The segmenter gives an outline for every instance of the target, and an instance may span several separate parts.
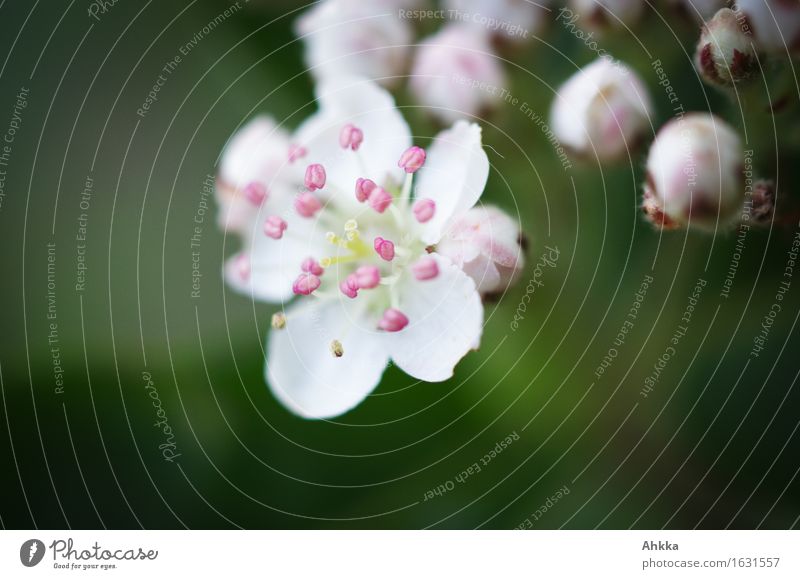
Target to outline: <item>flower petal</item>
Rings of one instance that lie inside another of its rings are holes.
[[[313,419],[331,418],[343,414],[364,400],[376,387],[388,363],[388,355],[383,342],[372,325],[360,314],[361,303],[338,300],[311,301],[303,298],[287,311],[287,324],[284,329],[271,332],[269,337],[266,376],[270,388],[276,397],[291,411],[303,417]],[[337,339],[343,347],[343,356],[337,357],[331,353],[331,343]]]
[[[439,267],[439,275],[433,280],[419,281],[408,275],[398,283],[399,300],[398,307],[410,320],[410,324],[402,331],[385,336],[394,362],[404,371],[415,378],[431,382],[440,382],[452,377],[455,366],[469,351],[478,348],[483,327],[483,307],[474,282],[448,259],[433,253]]]
[[[489,163],[488,158],[482,146],[481,129],[477,124],[459,121],[451,128],[439,134],[430,148],[425,166],[418,172],[416,188],[416,198],[431,198],[436,204],[436,213],[432,219],[420,227],[423,241],[429,244],[435,244],[442,238],[451,219],[472,208],[480,197],[486,185],[489,172]]]
[[[358,177],[369,178],[384,187],[389,176],[397,184],[401,184],[404,174],[397,164],[403,152],[411,145],[411,136],[409,127],[398,110],[391,95],[370,81],[352,77],[327,81],[319,85],[317,92],[320,110],[299,127],[295,139],[310,152],[304,160],[307,164],[320,163],[325,167],[329,183],[343,194],[346,202],[351,201],[355,204],[354,189]],[[364,141],[358,152],[343,149],[339,142],[340,131],[347,124],[352,124],[364,132]],[[323,193],[333,194],[329,185]]]

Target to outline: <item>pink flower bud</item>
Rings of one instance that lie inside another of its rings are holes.
[[[419,223],[425,223],[431,220],[435,213],[436,205],[433,200],[425,198],[426,199],[420,199],[415,202],[412,208],[415,217]]]
[[[320,278],[315,275],[308,273],[302,273],[295,281],[293,285],[293,292],[297,295],[309,295],[318,289],[321,284]]]
[[[342,129],[340,133],[340,144],[343,149],[350,149],[354,151],[358,150],[362,143],[364,138],[363,131],[351,124],[347,124]]]
[[[377,236],[374,241],[374,248],[380,257],[386,261],[392,261],[395,256],[395,247],[393,242]]]
[[[380,187],[376,187],[370,194],[368,200],[370,207],[379,213],[383,213],[391,205],[393,198],[386,190]]]
[[[422,281],[434,279],[438,276],[439,272],[438,264],[435,258],[428,256],[424,256],[417,261],[412,267],[412,271],[416,279]]]
[[[398,166],[406,171],[404,172],[411,174],[416,172],[424,165],[426,158],[426,154],[425,150],[417,146],[412,146],[404,152],[399,161]]]
[[[278,216],[273,215],[268,217],[264,222],[263,231],[269,237],[276,240],[281,239],[288,226],[285,220],[284,220]]]
[[[705,113],[691,113],[667,123],[658,133],[649,153],[647,161],[647,181],[645,187],[645,209],[648,214],[657,216],[662,212],[666,226],[689,225],[708,230],[724,227],[738,216],[744,203],[745,186],[743,173],[744,151],[741,140],[736,132],[721,119]]]
[[[800,2],[792,0],[736,0],[736,13],[745,34],[752,34],[759,49],[773,54],[800,53]]]
[[[326,183],[326,172],[324,168],[321,164],[312,164],[307,167],[305,175],[305,187],[311,191],[315,191],[324,188]]]
[[[245,196],[251,204],[257,207],[262,205],[267,198],[268,194],[266,187],[260,183],[256,182],[251,182],[245,187],[244,192]]]
[[[408,318],[400,311],[394,308],[389,308],[384,313],[382,318],[379,323],[379,328],[388,332],[398,332],[404,329],[409,323]]]
[[[339,286],[342,293],[348,297],[352,299],[356,298],[358,294],[359,286],[357,276],[354,274],[350,274],[345,280],[341,282]]]
[[[358,201],[362,203],[368,200],[369,196],[372,192],[377,186],[372,180],[363,178],[359,178],[356,183],[355,194]]]
[[[317,212],[321,210],[322,205],[319,199],[311,193],[307,192],[303,192],[295,199],[294,206],[299,215],[308,218],[314,217]]]
[[[709,22],[703,26],[695,57],[696,66],[706,81],[715,85],[728,85],[748,79],[758,70],[758,63],[751,36],[744,32],[734,12],[726,7],[717,12]]]
[[[359,289],[373,289],[379,285],[380,281],[380,270],[375,266],[360,266],[355,273]]]
[[[600,58],[577,72],[560,88],[553,102],[550,117],[550,124],[553,132],[561,144],[580,157],[612,161],[624,159],[651,131],[650,118],[652,107],[648,90],[636,73],[621,63],[607,58]]]
[[[308,257],[303,261],[301,265],[301,269],[303,272],[310,273],[317,276],[323,276],[324,270],[316,260],[312,257]]]

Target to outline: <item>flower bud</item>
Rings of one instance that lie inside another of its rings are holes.
[[[297,23],[296,31],[305,44],[305,59],[311,73],[318,81],[347,76],[364,76],[386,85],[396,84],[397,79],[406,69],[412,41],[412,23],[410,19],[399,18],[397,8],[385,0],[378,1],[352,0],[323,0],[303,14]]]
[[[668,228],[690,225],[702,229],[713,231],[728,224],[736,218],[743,207],[745,190],[743,171],[744,152],[741,140],[735,130],[715,116],[705,113],[690,113],[679,119],[674,119],[661,128],[650,150],[647,162],[647,181],[645,187],[645,211],[655,225],[664,225]]]
[[[430,114],[445,124],[449,124],[466,116],[480,116],[495,108],[501,101],[500,95],[506,83],[505,75],[501,63],[493,53],[486,36],[470,26],[450,23],[433,36],[423,41],[417,52],[410,81],[410,89],[417,102],[427,107]]]
[[[629,150],[635,148],[651,130],[650,118],[652,106],[648,90],[636,73],[621,63],[607,58],[601,58],[574,74],[558,91],[551,109],[551,128],[559,142],[577,155],[583,157],[595,157],[601,160],[611,161],[623,158]]]
[[[524,257],[521,245],[522,235],[517,222],[501,210],[492,206],[481,206],[471,209],[455,221],[436,248],[436,253],[447,257],[473,279],[479,291],[484,295],[501,292],[517,280],[524,266]]]
[[[769,53],[784,54],[788,51],[795,53],[800,52],[800,2],[793,0],[737,0],[735,11],[746,34],[752,34],[759,49]]]
[[[569,4],[570,8],[577,17],[576,23],[586,30],[602,33],[634,27],[642,17],[645,4],[642,0],[571,0]]]
[[[723,7],[709,22],[703,26],[695,57],[696,66],[703,77],[709,84],[728,86],[750,78],[758,69],[756,53],[751,36],[745,33],[733,11]]]
[[[497,41],[520,43],[531,40],[535,36],[541,33],[552,14],[547,7],[551,0],[522,1],[518,0],[445,0],[444,5],[449,14],[456,14],[467,23],[483,32],[489,32]]]

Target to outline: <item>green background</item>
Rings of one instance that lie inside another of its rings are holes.
[[[729,299],[719,297],[736,246],[736,234],[658,233],[642,220],[638,209],[646,147],[618,166],[586,161],[565,172],[542,130],[511,104],[482,122],[493,170],[484,199],[518,216],[531,243],[523,280],[496,303],[487,304],[483,347],[463,360],[452,380],[442,384],[420,384],[391,367],[374,395],[352,412],[332,422],[301,421],[278,404],[263,383],[263,345],[272,309],[226,290],[218,276],[223,259],[238,249],[207,214],[201,245],[202,297],[190,299],[192,258],[189,240],[206,176],[214,173],[223,144],[242,122],[263,111],[293,127],[314,110],[313,87],[291,28],[301,4],[253,1],[204,38],[169,77],[145,119],[136,114],[163,66],[228,4],[220,1],[168,2],[120,0],[96,22],[87,15],[88,1],[8,2],[0,4],[0,133],[10,120],[19,88],[31,90],[13,149],[0,216],[2,255],[0,464],[3,470],[0,521],[7,528],[229,528],[517,528],[596,528],[789,528],[800,516],[797,316],[800,279],[795,279],[759,359],[748,357],[777,291],[798,223],[749,231]],[[698,27],[671,13],[650,13],[635,37],[618,33],[601,41],[606,50],[633,66],[649,85],[658,110],[656,128],[670,117],[672,108],[649,63],[660,58],[686,110],[713,110],[747,133],[757,170],[779,181],[779,208],[789,204],[797,186],[798,94],[790,83],[788,111],[776,116],[763,112],[764,94],[783,91],[781,81],[759,82],[738,101],[699,83],[690,62]],[[542,38],[504,52],[512,94],[545,118],[556,87],[595,55],[557,23]],[[697,278],[708,280],[691,324],[655,389],[646,399],[639,394],[677,326]],[[56,245],[56,309],[64,388],[57,393],[48,336],[47,243]],[[607,373],[597,380],[593,372],[609,350],[646,274],[654,278],[634,328]],[[87,174],[94,179],[88,222],[86,289],[75,290],[80,200]],[[518,330],[510,325],[544,246],[559,247],[558,267],[547,269]],[[163,441],[142,374],[150,372],[181,456],[165,462],[158,447]],[[438,128],[401,89],[396,96],[415,134],[430,137]],[[476,473],[457,483],[457,477],[513,432],[520,437]],[[570,491],[545,512],[535,512],[564,486]],[[450,481],[453,489],[427,501],[424,494]],[[431,32],[438,23],[422,22],[419,34]]]

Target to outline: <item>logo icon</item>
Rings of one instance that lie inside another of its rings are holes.
[[[45,554],[45,546],[43,542],[37,539],[30,539],[23,543],[20,549],[20,559],[23,565],[27,567],[33,567],[40,563]]]

